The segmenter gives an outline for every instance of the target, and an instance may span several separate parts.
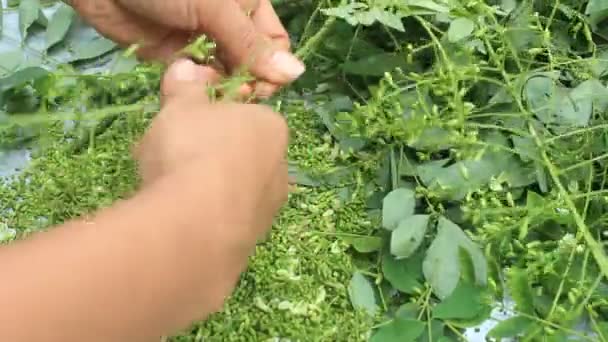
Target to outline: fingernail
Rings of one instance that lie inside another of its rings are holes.
[[[294,80],[301,76],[306,70],[304,64],[291,54],[285,51],[276,51],[273,55],[271,61],[272,65],[281,73],[291,80]]]
[[[176,81],[187,82],[196,81],[198,77],[197,72],[197,68],[195,63],[188,59],[180,59],[173,63],[169,68],[167,72],[167,77]]]

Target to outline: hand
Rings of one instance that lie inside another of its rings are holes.
[[[221,186],[218,190],[217,201],[227,200],[222,204],[226,215],[239,222],[236,226],[252,228],[253,235],[240,232],[233,234],[241,239],[238,244],[245,245],[248,252],[254,247],[256,240],[264,236],[269,228],[276,213],[286,200],[288,191],[288,176],[286,156],[288,133],[284,119],[265,106],[221,103],[213,104],[209,102],[204,84],[212,83],[218,76],[214,70],[208,67],[199,66],[188,60],[179,60],[170,67],[165,76],[162,85],[163,107],[135,152],[145,185],[188,169],[204,170],[206,177],[214,177]],[[246,258],[240,261],[246,264]]]
[[[122,45],[141,44],[139,55],[144,58],[168,61],[194,37],[203,33],[216,40],[222,68],[230,72],[241,66],[245,66],[259,81],[255,86],[255,93],[264,96],[269,96],[280,87],[298,78],[306,68],[293,54],[289,53],[290,44],[288,35],[276,14],[269,0],[75,0],[69,1],[82,17],[102,34]]]

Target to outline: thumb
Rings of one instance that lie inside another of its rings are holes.
[[[258,31],[253,21],[241,9],[238,3],[233,0],[200,1],[199,13],[201,29],[216,41],[222,61],[233,71],[240,67],[244,67],[257,78],[278,85],[283,85],[294,81],[304,73],[305,65],[291,53],[276,46],[270,38]]]
[[[208,103],[209,99],[208,88],[220,80],[220,75],[211,67],[199,65],[188,59],[179,59],[171,64],[163,76],[161,87],[161,106],[165,106],[168,101],[172,101],[179,98],[186,99],[194,99],[199,102]]]

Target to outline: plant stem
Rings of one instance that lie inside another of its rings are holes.
[[[557,187],[560,194],[563,198],[572,214],[577,227],[592,253],[603,275],[608,279],[608,258],[603,250],[602,245],[598,243],[590,232],[586,224],[577,209],[575,204],[559,178],[559,173],[547,155],[544,144],[543,144],[534,128],[530,123],[529,128],[530,132],[536,144],[540,151],[541,156],[545,163],[551,177]]]

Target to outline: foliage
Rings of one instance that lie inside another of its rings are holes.
[[[495,339],[515,337],[524,341],[564,340],[571,336],[586,340],[607,340],[608,311],[607,200],[608,119],[606,1],[551,0],[297,1],[272,1],[292,35],[299,56],[308,62],[307,74],[268,103],[287,115],[295,142],[290,149],[290,171],[300,186],[277,230],[300,225],[310,227],[316,234],[299,233],[287,239],[297,247],[284,247],[282,239],[294,232],[274,232],[278,237],[253,264],[224,313],[175,340],[225,339],[234,340],[337,340],[408,341],[449,341],[466,339],[466,330],[488,320],[506,298],[514,302],[512,317],[497,324],[488,336]],[[78,161],[101,158],[107,153],[121,161],[104,160],[106,167],[128,164],[125,146],[110,152],[112,136],[131,142],[143,128],[156,107],[160,67],[131,63],[105,38],[71,41],[75,17],[65,5],[49,19],[41,19],[39,2],[23,0],[18,5],[23,40],[36,29],[46,33],[45,53],[70,46],[69,63],[50,71],[23,60],[18,53],[4,56],[0,64],[7,71],[0,76],[0,109],[3,113],[2,146],[36,146],[42,153],[25,174],[39,180],[30,186],[22,176],[9,184],[27,195],[20,203],[28,210],[7,216],[0,232],[2,240],[23,236],[41,216],[51,225],[110,202],[133,188],[136,180],[93,173],[113,186],[112,196],[61,188],[62,177],[48,173],[49,155],[61,154],[63,158]],[[99,76],[79,73],[80,62],[90,62],[113,57],[115,68]],[[205,62],[213,44],[203,39],[184,51]],[[262,288],[296,287],[299,299],[283,300]],[[4,210],[14,210],[16,192],[3,191]],[[315,264],[300,272],[288,263],[301,258]],[[333,203],[320,209],[311,203],[329,193]],[[306,328],[307,319],[328,330],[323,334]],[[64,118],[78,119],[69,131],[59,124]],[[340,332],[326,328],[333,315],[340,324]],[[32,196],[34,187],[43,188],[46,197]],[[300,290],[301,276],[313,290]],[[577,330],[584,321],[593,335]],[[275,248],[283,252],[276,260],[269,257]],[[86,205],[58,205],[86,199]],[[380,319],[370,332],[369,322]],[[249,310],[266,312],[261,318]]]

